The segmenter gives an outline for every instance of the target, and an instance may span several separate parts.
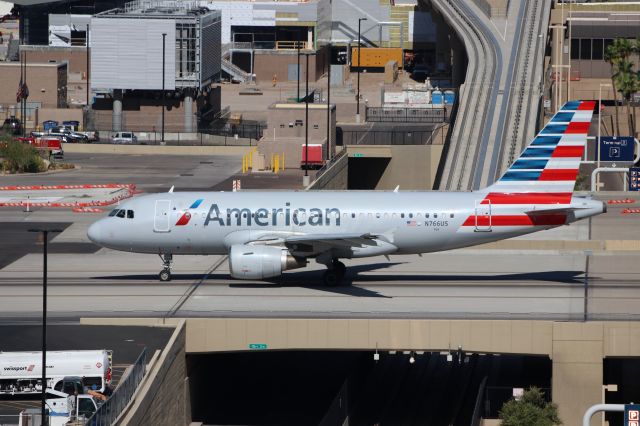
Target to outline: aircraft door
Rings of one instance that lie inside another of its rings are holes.
[[[491,204],[490,200],[476,200],[475,209],[475,232],[492,232],[492,219]]]
[[[156,200],[155,208],[154,223],[154,232],[170,232],[170,216],[171,200]]]

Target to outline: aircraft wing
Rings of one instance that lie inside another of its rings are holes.
[[[377,235],[356,233],[346,234],[339,234],[312,234],[289,236],[284,238],[284,242],[287,247],[294,247],[301,244],[312,245],[336,246],[343,247],[351,247],[356,246],[360,247],[368,245],[375,245],[374,241],[377,237]]]

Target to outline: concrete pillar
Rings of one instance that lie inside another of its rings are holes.
[[[310,28],[308,29],[307,38],[307,47],[308,49],[312,49],[314,48],[313,43],[313,32],[312,28]]]
[[[580,424],[585,411],[591,406],[602,402],[604,332],[602,323],[553,322],[553,327],[552,384],[553,402],[558,403],[560,417],[565,425],[576,425]],[[592,417],[591,426],[602,425],[602,414],[597,414]]]
[[[193,99],[190,94],[187,94],[184,99],[184,131],[187,133],[192,133],[194,128],[193,123]]]
[[[122,92],[119,90],[114,90],[113,95],[112,121],[112,131],[117,132],[122,131]]]

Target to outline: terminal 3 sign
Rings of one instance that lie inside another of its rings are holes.
[[[633,137],[618,137],[615,136],[611,137],[600,137],[600,162],[634,162],[634,154],[635,142]]]

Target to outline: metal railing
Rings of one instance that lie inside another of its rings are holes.
[[[303,41],[276,41],[275,46],[276,50],[291,50],[298,49],[298,46],[302,50],[307,50],[312,48],[311,42]]]
[[[366,122],[412,123],[435,124],[449,121],[449,116],[446,108],[432,108],[388,107],[367,107],[365,112]]]
[[[98,426],[111,426],[127,405],[135,393],[145,374],[147,355],[147,351],[145,347],[132,367],[127,377],[119,383],[116,389],[108,400],[98,408],[96,412],[85,422],[85,425]]]

